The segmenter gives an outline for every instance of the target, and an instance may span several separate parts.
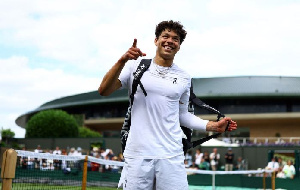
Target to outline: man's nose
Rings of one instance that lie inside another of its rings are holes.
[[[174,42],[172,38],[170,37],[168,38],[167,39],[168,44],[169,43],[173,43]]]

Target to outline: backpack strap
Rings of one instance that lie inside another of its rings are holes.
[[[140,85],[140,87],[142,90],[145,96],[147,96],[147,93],[142,84],[140,80],[145,71],[149,68],[151,63],[151,59],[142,59],[137,68],[135,72],[133,73],[134,77],[132,85],[132,88],[130,96],[130,104],[127,111],[126,116],[124,120],[122,128],[120,138],[121,136],[122,153],[124,152],[126,145],[126,143],[130,129],[131,123],[131,109],[133,104],[134,98],[134,94],[136,93],[138,85]]]
[[[139,84],[145,96],[147,96],[147,94],[140,80],[145,71],[149,68],[151,63],[151,59],[142,59],[135,72],[133,73],[134,77],[132,85],[132,91],[130,96],[131,104],[132,106],[133,104],[134,98],[134,94],[135,94],[137,90],[137,87]]]
[[[200,139],[195,141],[191,142],[191,136],[192,130],[183,126],[180,126],[187,137],[186,139],[182,139],[184,152],[185,154],[189,149],[194,148],[199,145],[213,138],[217,138],[218,136],[222,134],[223,133],[217,133]],[[193,86],[191,83],[190,93],[190,97],[189,102],[190,100],[190,105],[188,106],[192,106],[195,105],[203,109],[205,109],[215,114],[217,114],[217,120],[215,121],[219,121],[223,116],[223,118],[226,116],[216,109],[206,104],[198,98],[196,96],[193,91]],[[226,131],[227,131],[229,126],[229,122],[225,130]]]

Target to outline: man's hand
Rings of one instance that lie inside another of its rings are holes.
[[[237,129],[237,123],[234,121],[230,119],[232,118],[228,117],[226,117],[217,122],[211,121],[209,121],[207,125],[207,129],[205,130],[209,131],[221,133],[225,132],[225,130],[229,122],[228,131],[232,131]]]
[[[120,59],[121,62],[125,63],[129,60],[130,60],[134,59],[135,61],[138,57],[142,56],[146,56],[146,54],[142,52],[138,47],[137,49],[137,39],[134,39],[134,41],[132,47],[128,49],[128,50]]]
[[[218,132],[225,132],[225,130],[229,122],[228,131],[232,131],[237,129],[237,123],[234,121],[230,119],[232,118],[226,117],[224,118],[216,123],[218,123]]]

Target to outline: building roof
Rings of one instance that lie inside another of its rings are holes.
[[[296,96],[300,96],[300,77],[287,77],[255,76],[245,76],[243,77],[230,77],[208,78],[199,78],[193,79],[193,84],[194,92],[197,97],[238,97],[269,97]]]
[[[227,77],[205,78],[197,78],[193,79],[193,90],[197,97],[204,98],[215,98],[256,97],[284,97],[282,96],[291,97],[300,96],[300,77],[264,76],[242,76],[238,77]],[[36,109],[28,112],[18,117],[16,120],[17,125],[24,127],[27,121],[28,116],[35,113],[43,110],[76,106],[94,104],[99,103],[122,102],[128,101],[128,93],[126,89],[115,91],[112,95],[106,97],[100,96],[98,92],[95,91],[68,96],[50,101],[42,105]]]
[[[207,78],[197,78],[193,79],[193,90],[197,97],[206,97],[204,98],[213,97],[239,97],[243,96],[248,97],[254,96],[253,97],[263,96],[261,97],[271,96],[275,97],[276,96],[300,96],[300,77],[274,77],[252,76],[248,76],[246,77],[229,77]],[[106,97],[102,96],[96,91],[89,92],[65,97],[53,100],[44,104],[40,106],[37,110],[44,109],[77,105],[82,105],[98,103],[104,103],[124,101],[128,101],[128,93],[126,89],[115,91],[112,95]]]

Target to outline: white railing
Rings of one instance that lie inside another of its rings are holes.
[[[228,141],[231,143],[237,143],[242,145],[249,144],[272,144],[276,145],[287,144],[296,145],[300,145],[300,137],[257,137],[253,138],[249,137],[232,137],[230,138],[218,138],[219,140]]]

